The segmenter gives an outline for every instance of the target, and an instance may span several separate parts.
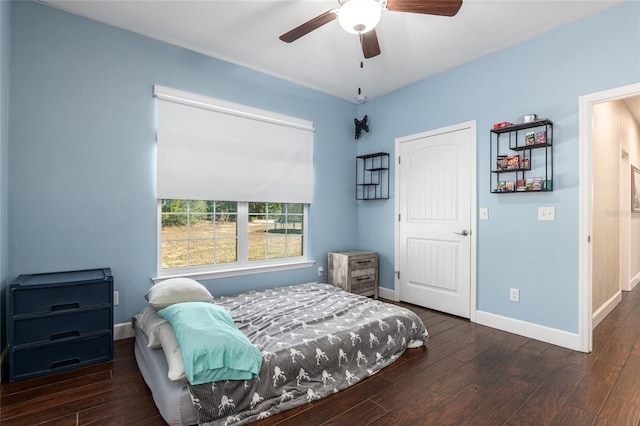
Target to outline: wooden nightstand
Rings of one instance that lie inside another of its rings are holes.
[[[329,252],[328,257],[328,283],[341,288],[346,291],[365,296],[373,296],[378,300],[378,254],[374,252],[358,250],[351,250],[339,252]]]

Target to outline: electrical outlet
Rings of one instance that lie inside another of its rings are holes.
[[[519,302],[519,289],[514,288],[510,288],[510,301],[515,302]]]
[[[118,291],[114,291],[113,300],[113,305],[115,306],[119,305],[119,293]]]
[[[324,267],[320,266],[319,268],[318,266],[317,274],[319,277],[324,276]]]

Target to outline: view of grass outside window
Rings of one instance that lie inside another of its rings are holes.
[[[248,223],[249,227],[248,256],[249,261],[268,259],[302,256],[303,238],[302,232],[303,216],[303,204],[265,203],[249,203]]]
[[[271,203],[247,203],[227,201],[185,200],[166,199],[161,201],[161,260],[162,268],[181,268],[231,263],[303,256],[303,204]],[[247,222],[247,235],[238,235],[238,222]],[[247,259],[238,259],[238,253],[245,252],[238,248],[247,246]]]
[[[162,200],[161,235],[161,248],[162,268],[174,268],[233,262],[237,261],[237,202],[194,200]]]

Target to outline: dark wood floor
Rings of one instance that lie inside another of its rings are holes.
[[[351,388],[326,398],[271,417],[256,425],[490,425],[640,425],[640,285],[632,293],[624,293],[622,303],[594,330],[594,352],[588,355],[471,323],[466,320],[411,306],[423,319],[431,336],[427,348],[409,350],[393,365]],[[0,424],[5,425],[164,425],[139,371],[133,353],[133,340],[115,342],[115,360],[56,375],[9,384],[2,383],[0,395]]]

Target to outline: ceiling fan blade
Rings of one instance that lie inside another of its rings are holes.
[[[332,9],[304,23],[279,37],[284,42],[290,43],[309,33],[330,22],[336,19],[337,15],[337,9]]]
[[[381,53],[379,44],[375,29],[372,30],[360,35],[360,39],[363,52],[365,58],[371,58],[376,56]]]
[[[462,4],[462,0],[388,0],[387,5],[387,9],[391,11],[405,12],[446,16],[453,16],[457,14]]]

